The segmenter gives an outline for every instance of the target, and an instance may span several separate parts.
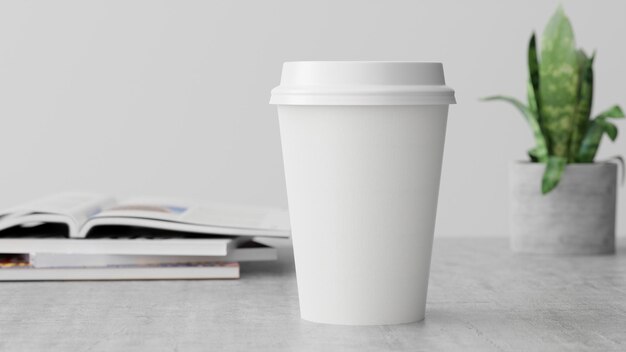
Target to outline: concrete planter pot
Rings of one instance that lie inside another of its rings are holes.
[[[541,182],[545,165],[540,163],[516,162],[510,165],[510,219],[511,249],[516,252],[542,254],[609,254],[615,252],[616,197],[617,183],[617,164],[605,162],[589,164],[571,164],[567,166],[556,189],[546,195],[541,195]]]

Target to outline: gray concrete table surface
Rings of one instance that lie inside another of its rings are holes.
[[[426,319],[419,323],[390,326],[357,327],[322,325],[300,320],[292,253],[289,245],[282,247],[278,262],[243,264],[241,280],[192,281],[52,282],[0,283],[0,351],[324,351],[626,351],[626,249],[622,243],[616,255],[575,257],[515,255],[510,252],[505,239],[436,239],[434,247]]]

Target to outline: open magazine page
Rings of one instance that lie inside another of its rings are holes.
[[[135,198],[122,201],[113,206],[102,211],[91,218],[80,233],[82,238],[92,227],[100,225],[117,225],[159,228],[177,231],[185,231],[199,233],[211,233],[229,235],[269,236],[288,237],[290,232],[287,210],[268,208],[249,207],[211,203],[202,203],[167,199],[151,198]]]
[[[11,208],[0,212],[0,230],[6,229],[17,225],[28,226],[32,226],[44,223],[62,223],[68,225],[70,236],[74,235],[78,232],[80,228],[89,218],[103,209],[111,206],[116,201],[111,197],[97,194],[79,193],[64,193],[46,197]]]

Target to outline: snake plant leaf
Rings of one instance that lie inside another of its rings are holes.
[[[604,129],[602,125],[596,122],[599,120],[597,118],[590,122],[589,123],[587,129],[582,141],[577,157],[577,161],[583,163],[590,163],[594,160]]]
[[[603,133],[606,133],[609,138],[614,141],[618,135],[618,130],[616,126],[606,120],[610,118],[624,118],[625,115],[620,106],[615,105],[599,114],[591,121],[588,124],[575,161],[585,163],[591,163],[595,158]]]
[[[541,127],[541,117],[539,113],[541,105],[539,99],[539,63],[537,55],[536,42],[536,37],[535,33],[533,33],[530,40],[528,48],[528,64],[529,74],[528,97],[528,103],[529,107],[535,114]]]
[[[557,186],[560,181],[563,172],[567,163],[567,159],[563,157],[555,156],[550,156],[547,162],[542,181],[542,185],[541,188],[542,194],[546,194],[553,190]]]
[[[540,148],[536,147],[531,149],[528,152],[529,158],[530,158],[532,162],[546,162],[548,157],[546,148]]]
[[[533,134],[536,145],[533,150],[535,150],[534,154],[540,162],[545,162],[548,153],[547,150],[546,143],[536,116],[528,107],[518,100],[512,97],[502,96],[493,96],[482,99],[485,101],[504,101],[510,103],[520,111],[525,118],[530,127]]]
[[[589,163],[593,162],[603,135],[605,132],[613,142],[617,137],[618,133],[617,127],[613,124],[607,121],[606,122],[606,117],[598,117],[589,122],[585,135],[582,141],[580,149],[576,159],[578,162],[585,163]]]
[[[538,157],[535,155],[535,151],[534,148],[527,151],[528,155],[531,161],[531,162],[536,163],[540,162],[539,161]]]
[[[560,7],[550,20],[544,31],[541,46],[541,62],[539,68],[539,91],[541,126],[545,132],[549,154],[567,159],[571,132],[575,124],[575,119],[580,71],[578,67],[578,53],[575,47],[574,36],[571,24],[565,15],[563,9]]]
[[[626,116],[625,115],[620,106],[616,105],[603,112],[596,116],[596,119],[601,118],[623,118]]]
[[[528,108],[533,115],[537,117],[537,121],[539,122],[539,109],[537,105],[537,101],[534,88],[531,81],[529,80],[527,84],[527,92]]]
[[[618,134],[618,130],[616,126],[608,121],[604,120],[602,123],[604,130],[611,140],[614,141],[616,140]]]
[[[578,92],[578,102],[576,106],[576,112],[574,116],[574,126],[572,132],[569,150],[569,162],[575,162],[580,146],[581,141],[585,132],[587,124],[590,118],[593,94],[593,62],[595,57],[595,53],[590,57],[587,56],[583,50],[579,50],[578,55],[580,74],[580,78]]]

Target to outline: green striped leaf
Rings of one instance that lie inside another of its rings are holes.
[[[595,119],[589,123],[582,141],[577,157],[577,161],[583,163],[590,163],[594,160],[604,129],[601,124],[597,123],[598,119]]]
[[[534,88],[530,80],[529,80],[527,84],[527,92],[528,108],[531,113],[535,115],[540,127],[539,116],[539,109],[537,105],[537,101]]]
[[[618,131],[617,127],[613,124],[607,121],[603,121],[602,123],[604,131],[609,137],[612,141],[615,141],[617,137],[618,133]]]
[[[616,126],[605,119],[608,117],[597,117],[589,123],[578,154],[577,157],[577,162],[586,163],[590,163],[594,161],[597,151],[604,133],[606,133],[609,138],[614,141],[618,135],[618,130]]]
[[[533,111],[537,117],[540,127],[541,125],[541,118],[539,114],[541,104],[539,100],[539,83],[540,85],[539,76],[539,63],[537,55],[536,42],[536,38],[535,33],[533,33],[530,40],[528,48],[528,66],[529,72],[528,95],[528,105],[531,111]]]
[[[543,162],[547,161],[547,150],[544,148],[539,148],[535,147],[535,148],[529,150],[528,152],[529,158],[530,158],[532,162]]]
[[[557,186],[560,181],[563,172],[567,163],[567,159],[563,157],[554,156],[550,156],[546,165],[546,168],[543,175],[542,184],[541,188],[542,194],[546,194],[553,190]]]
[[[580,73],[580,79],[578,93],[578,102],[576,106],[576,112],[574,116],[574,126],[572,132],[569,150],[569,162],[575,162],[585,130],[590,117],[592,105],[593,91],[593,61],[595,56],[595,52],[589,59],[583,50],[579,50],[578,54]]]
[[[534,137],[536,145],[534,149],[534,155],[538,156],[540,162],[545,162],[547,154],[548,154],[545,140],[535,114],[525,105],[515,98],[504,96],[492,96],[482,99],[485,101],[502,101],[510,103],[520,111],[525,118],[530,127]]]
[[[567,158],[568,154],[571,133],[575,123],[575,117],[578,94],[578,88],[580,72],[578,66],[578,55],[575,45],[572,27],[562,8],[561,6],[552,17],[544,31],[541,46],[541,63],[539,69],[539,91],[541,126],[545,132],[548,150],[550,155]]]
[[[625,115],[620,106],[616,105],[599,114],[596,118],[623,118],[626,116]]]

